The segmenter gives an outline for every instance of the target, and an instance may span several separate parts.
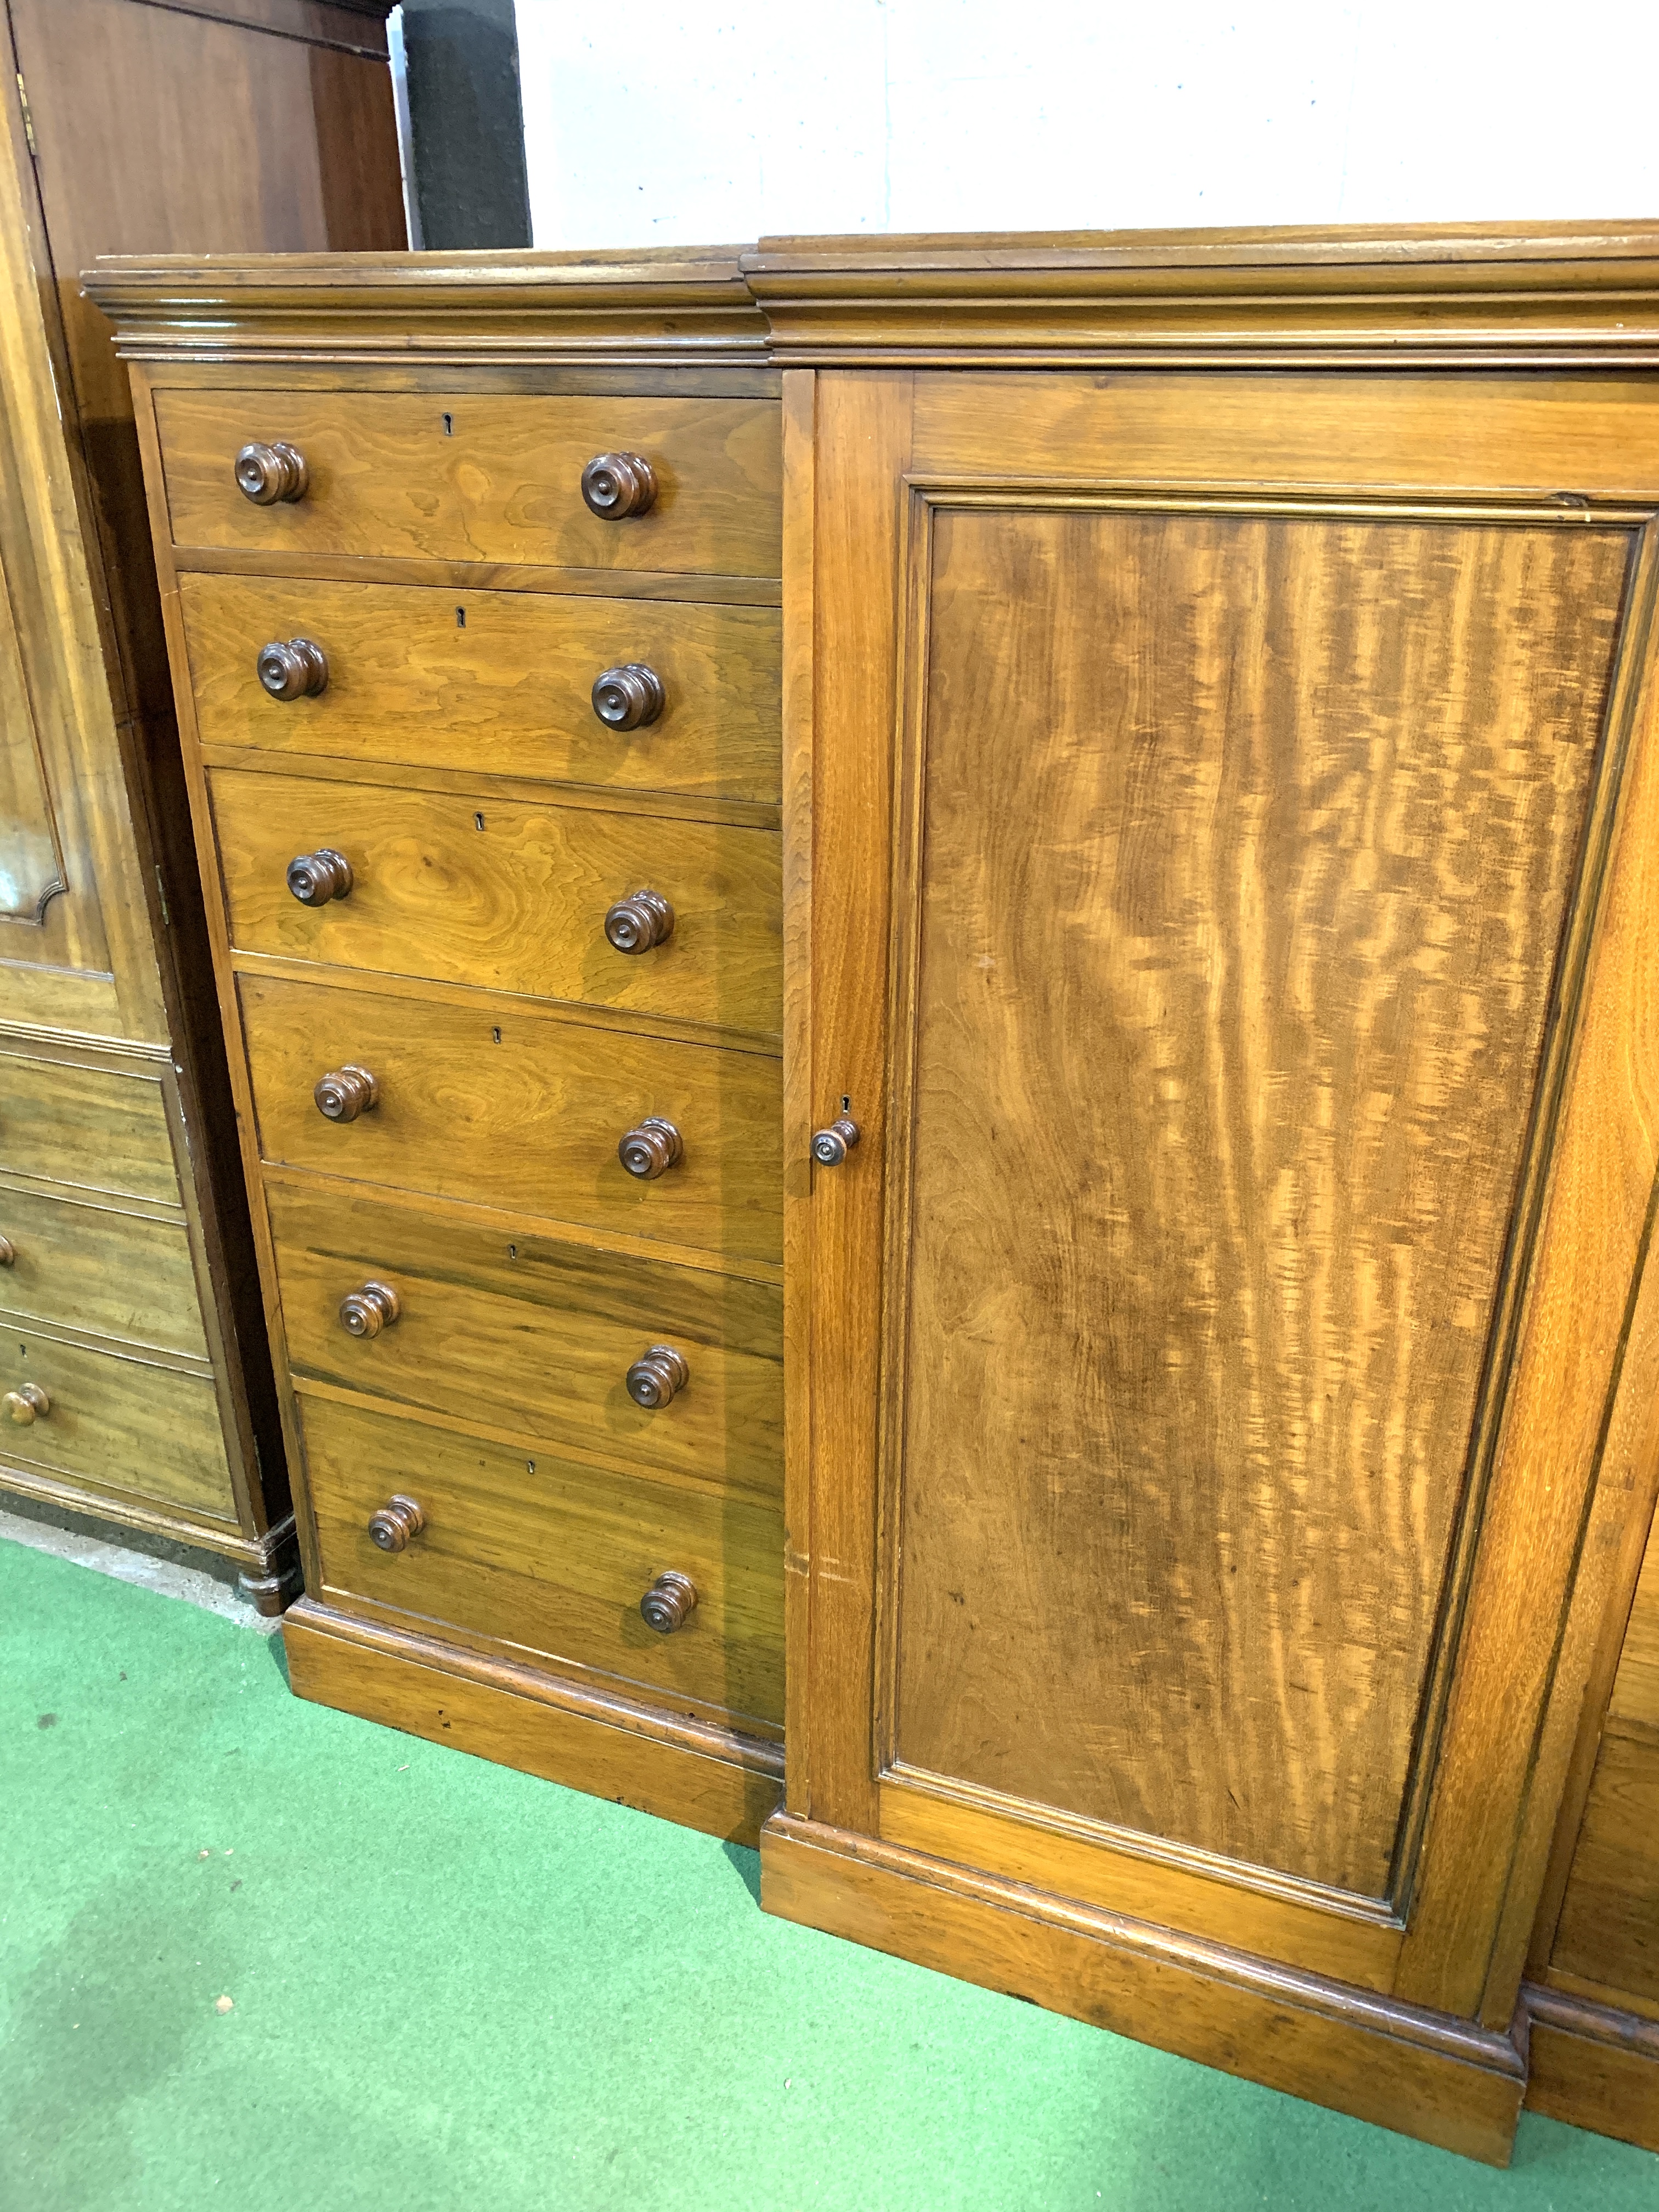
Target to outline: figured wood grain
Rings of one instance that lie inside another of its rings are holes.
[[[515,1666],[479,1661],[429,1638],[385,1632],[305,1598],[285,1616],[283,1635],[292,1687],[299,1694],[400,1729],[750,1846],[779,1796],[775,1748],[707,1727],[666,1729],[652,1711]]]
[[[13,1248],[15,1257],[0,1273],[0,1310],[66,1327],[206,1358],[208,1351],[187,1231],[182,1221],[168,1222],[40,1190],[0,1186],[0,1231]]]
[[[730,1276],[607,1255],[519,1230],[509,1237],[362,1200],[278,1185],[268,1192],[290,1365],[296,1374],[416,1408],[538,1433],[556,1446],[576,1445],[625,1470],[694,1477],[775,1499],[781,1487],[782,1352],[779,1291]],[[633,1402],[623,1383],[629,1364],[652,1342],[671,1343],[686,1356],[691,1379],[665,1407],[651,1413]],[[339,1323],[339,1300],[367,1279],[389,1283],[401,1304],[398,1319],[374,1338],[353,1338]]]
[[[203,743],[372,763],[432,765],[591,785],[631,794],[665,790],[776,803],[778,798],[781,619],[769,610],[640,601],[190,575],[179,586]],[[254,658],[265,640],[313,637],[328,656],[328,689],[295,713],[266,695],[254,675]],[[595,716],[591,696],[595,678],[612,664],[646,663],[663,682],[667,702],[656,721],[626,732],[610,729]]]
[[[1524,2085],[1524,2064],[1506,2037],[1479,2032],[1304,1972],[916,1853],[777,1814],[762,1832],[762,1904],[767,1911],[1137,2039],[1487,2162],[1507,2165]]]
[[[155,402],[173,538],[178,545],[532,562],[571,567],[775,576],[779,573],[780,432],[776,402],[745,399],[553,397],[532,401],[503,395],[186,392],[161,389]],[[581,471],[597,453],[637,451],[650,462],[659,488],[648,514],[611,522],[592,514],[580,495]],[[235,489],[231,462],[249,439],[288,441],[306,455],[311,487],[298,503],[256,508]]]
[[[359,1408],[309,1398],[302,1409],[309,1490],[323,1567],[323,1589],[368,1601],[414,1622],[453,1623],[490,1638],[511,1656],[547,1655],[648,1689],[671,1705],[677,1696],[773,1723],[782,1720],[782,1606],[779,1507],[734,1496],[720,1499],[667,1484],[560,1461],[553,1446],[530,1456]],[[698,1601],[683,1628],[665,1636],[649,1629],[638,1612],[640,1598],[665,1569],[690,1576]],[[427,1523],[404,1553],[381,1553],[365,1533],[369,1514],[397,1492],[416,1498]]]
[[[64,1184],[179,1205],[179,1190],[160,1081],[153,1073],[115,1073],[58,1058],[49,1060],[0,1049],[0,1164],[15,1172]]]
[[[1609,1711],[1619,1718],[1659,1729],[1659,1520],[1651,1526],[1642,1571],[1628,1620],[1619,1669],[1614,1682]]]
[[[581,807],[544,805],[216,769],[209,779],[233,945],[242,950],[607,1006],[775,1036],[781,1028],[779,843],[769,831]],[[617,952],[604,933],[611,904],[648,886],[673,906],[673,933],[665,943],[635,955]],[[289,861],[322,845],[343,853],[355,875],[349,896],[313,908],[295,899],[284,879]]]
[[[240,979],[240,1000],[263,1157],[276,1164],[493,1206],[545,1221],[571,1220],[637,1237],[776,1262],[780,1249],[779,1066],[768,1058],[520,1015],[246,975]],[[617,1158],[620,1137],[644,1115],[665,1117],[683,1133],[683,1161],[654,1182],[629,1176]],[[316,1110],[312,1088],[328,1068],[366,1064],[380,1084],[380,1104],[349,1125],[332,1125]]]
[[[1551,1956],[1551,1968],[1650,2002],[1659,1999],[1659,1730],[1613,1722],[1603,1737]]]
[[[1553,969],[1580,839],[1623,593],[1626,535],[1444,524],[994,512],[940,514],[933,548],[920,912],[896,1744],[907,1763],[1367,1896],[1386,1895],[1496,1295]]]
[[[207,1376],[67,1343],[15,1322],[0,1330],[0,1395],[33,1381],[48,1394],[51,1413],[26,1427],[0,1424],[0,1459],[70,1478],[79,1485],[168,1502],[234,1522],[237,1513],[213,1382]]]

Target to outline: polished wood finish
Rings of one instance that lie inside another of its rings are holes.
[[[173,542],[179,547],[412,556],[675,573],[775,576],[779,563],[780,455],[776,404],[737,399],[653,398],[525,399],[486,393],[258,393],[159,391],[155,404]],[[621,432],[644,448],[659,487],[649,509],[621,524],[592,512],[581,494],[583,467],[606,432]],[[281,436],[304,452],[310,488],[298,502],[256,507],[238,495],[229,464],[245,438],[252,431]]]
[[[299,1694],[442,1744],[665,1817],[718,1837],[752,1846],[781,1794],[781,1758],[775,1747],[707,1723],[668,1719],[599,1687],[498,1661],[478,1659],[415,1632],[390,1633],[317,1605],[307,1598],[288,1613],[283,1631],[292,1684]]]
[[[778,1071],[775,1058],[549,1018],[512,1002],[445,1003],[321,987],[251,972],[240,977],[239,1002],[246,1034],[258,1141],[265,1161],[329,1176],[510,1209],[548,1226],[556,1221],[775,1265],[780,1249]],[[661,1178],[640,1180],[618,1159],[618,1137],[645,1112],[670,1121],[684,1138],[684,1158]],[[358,1065],[375,1077],[380,1103],[345,1127],[321,1116],[312,1097],[319,1076]]]
[[[233,944],[238,951],[478,986],[490,990],[606,1006],[775,1037],[780,1026],[778,939],[781,896],[776,836],[758,829],[640,817],[576,805],[471,805],[465,796],[219,770],[209,779]],[[322,837],[350,866],[351,895],[325,904],[296,902],[285,880],[290,856]]]
[[[211,250],[402,245],[401,191],[382,8],[275,0],[157,7],[131,0],[12,0],[7,10],[4,355],[6,486],[0,525],[7,620],[0,620],[0,816],[7,825],[2,877],[34,906],[25,928],[3,928],[5,1043],[53,1054],[66,1097],[62,1146],[46,1121],[0,1134],[0,1167],[35,1176],[65,1200],[33,1224],[58,1223],[61,1246],[32,1234],[25,1264],[39,1320],[111,1351],[136,1341],[200,1363],[183,1405],[177,1481],[144,1463],[153,1449],[169,1461],[148,1386],[130,1360],[109,1358],[86,1370],[105,1402],[77,1401],[74,1422],[109,1442],[106,1461],[74,1471],[19,1458],[9,1439],[0,1486],[229,1556],[262,1606],[277,1607],[298,1581],[287,1478],[189,824],[128,379],[77,272],[100,252],[131,246]],[[87,1187],[118,1191],[133,1205],[88,1209],[77,1196]],[[161,1113],[132,1115],[125,1103],[143,1082]]]
[[[1526,2106],[1551,2118],[1659,2152],[1659,2024],[1580,1998],[1528,1985],[1523,1994],[1528,2025]]]
[[[209,1358],[209,1347],[197,1290],[188,1228],[180,1218],[128,1210],[118,1198],[0,1182],[0,1223],[5,1224],[6,1274],[0,1278],[0,1314],[46,1322],[52,1327]]]
[[[1381,1997],[1358,1998],[1340,1985],[1228,1948],[924,1857],[893,1845],[780,1814],[762,1831],[762,1902],[768,1911],[1180,2053],[1495,2165],[1507,2165],[1525,2080],[1522,2057],[1507,2038]]]
[[[316,1520],[321,1571],[313,1595],[350,1601],[410,1626],[447,1623],[510,1648],[520,1659],[536,1655],[671,1705],[689,1698],[698,1709],[775,1728],[782,1715],[781,1586],[775,1564],[781,1521],[776,1507],[562,1459],[552,1445],[504,1446],[311,1395],[302,1403],[308,1490]],[[667,1570],[690,1575],[699,1595],[696,1609],[672,1638],[654,1633],[639,1613],[641,1594]],[[368,1525],[373,1514],[397,1493],[417,1498],[425,1520],[417,1537],[394,1555],[378,1549]]]
[[[545,1438],[562,1449],[636,1470],[778,1498],[783,1391],[779,1291],[775,1287],[700,1269],[586,1249],[544,1229],[503,1232],[302,1184],[277,1183],[269,1192],[289,1360],[301,1392],[312,1383],[442,1418],[471,1403],[489,1428]],[[695,1370],[695,1378],[657,1413],[639,1405],[624,1385],[629,1368],[647,1342],[665,1341]],[[372,1333],[342,1327],[341,1298],[359,1290],[369,1267],[380,1271],[398,1306],[396,1322]]]
[[[598,786],[618,793],[658,791],[777,803],[780,616],[769,609],[477,591],[186,574],[179,581],[198,725],[205,743],[386,765],[432,766]],[[319,640],[329,655],[330,688],[301,712],[278,716],[249,679],[248,652],[264,637],[300,631]],[[613,721],[597,708],[599,691],[623,658],[648,665],[664,696],[656,715]]]
[[[1638,1405],[1659,1381],[1654,1344],[1628,1332],[1656,1166],[1651,866],[1659,840],[1651,661],[1659,477],[1650,395],[1634,376],[1539,379],[1517,342],[1475,377],[1492,280],[1434,278],[1412,376],[1310,374],[1337,288],[1387,289],[1340,253],[1271,304],[1249,240],[1226,276],[1166,241],[1121,283],[1097,254],[990,258],[880,244],[763,248],[749,265],[811,440],[811,549],[788,572],[784,622],[811,652],[790,708],[786,945],[803,969],[805,1138],[846,1115],[862,1136],[790,1189],[786,1237],[809,1412],[793,1433],[789,1538],[805,1587],[791,1613],[790,1808],[815,1830],[811,1920],[861,1934],[872,1855],[902,1852],[921,1899],[881,1942],[941,1965],[997,1954],[1012,1882],[1042,1921],[1085,1905],[1317,1972],[1358,2044],[1387,2034],[1364,1992],[1490,2041],[1506,2086],[1482,2154],[1502,2154],[1525,2069],[1509,2033],[1561,1780],[1553,1662],[1583,1680],[1572,1585],[1614,1384]],[[1118,310],[1163,330],[1112,377],[1062,374],[1050,305],[1076,299],[1079,356]],[[1612,245],[1563,313],[1562,358],[1626,345],[1593,288],[1632,273]],[[1043,373],[963,372],[986,330],[1022,320]],[[1468,2148],[1456,2110],[1402,2098],[1376,2117]],[[1216,378],[1226,317],[1256,324],[1251,374]],[[1210,293],[1188,358],[1158,289]],[[1625,1505],[1611,1496],[1584,1588],[1595,1601]],[[1330,2056],[1323,2094],[1364,2111],[1364,2088]],[[1087,2014],[1083,1967],[1048,1979],[1050,2000]],[[856,342],[837,316],[866,281],[879,298]],[[1228,2043],[1267,2063],[1230,2003]]]
[[[33,1425],[7,1435],[3,1456],[24,1468],[67,1479],[95,1495],[111,1492],[179,1507],[235,1525],[236,1511],[212,1371],[206,1362],[150,1352],[89,1347],[45,1329],[13,1324],[0,1339],[0,1384],[9,1393],[37,1389],[50,1403],[44,1409],[36,1400]]]
[[[466,301],[424,366],[417,341],[386,374],[289,320],[253,376],[234,363],[240,306],[213,362],[155,362],[137,383],[195,812],[272,1316],[301,1486],[312,1626],[295,1638],[295,1686],[379,1713],[385,1668],[400,1665],[413,1711],[436,1669],[441,1730],[477,1691],[481,1713],[540,1716],[498,1752],[586,1787],[649,1787],[645,1802],[746,1835],[777,1799],[782,1712],[781,1522],[778,450],[776,380],[745,362],[726,273],[634,257],[624,319],[615,271],[537,255],[531,313],[502,312],[549,368],[514,372]],[[282,441],[304,459],[301,496],[242,499],[230,463],[243,445]],[[623,373],[615,328],[590,381],[550,365],[625,319],[629,344],[663,351],[672,366]],[[602,1739],[621,1729],[631,1746],[620,1768]]]

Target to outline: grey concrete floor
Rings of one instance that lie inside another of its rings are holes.
[[[201,1571],[131,1550],[93,1536],[0,1510],[0,1540],[11,1540],[198,1607],[269,1635],[280,1626],[280,1619],[264,1619],[234,1586]]]

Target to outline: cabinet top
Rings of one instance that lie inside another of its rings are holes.
[[[115,321],[122,353],[145,359],[774,360],[786,365],[1134,365],[1659,366],[1659,222],[769,238],[756,245],[614,251],[109,258],[82,276],[87,291]]]

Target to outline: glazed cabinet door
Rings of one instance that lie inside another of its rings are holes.
[[[1649,659],[1659,459],[1595,380],[1177,374],[866,375],[792,379],[794,429],[817,461],[791,525],[794,575],[812,575],[816,678],[794,693],[796,839],[811,862],[793,907],[796,1145],[840,1115],[860,1135],[793,1199],[810,1407],[798,1436],[792,1538],[811,1586],[796,1613],[806,1719],[791,1808],[847,1829],[1421,2002],[1507,2019],[1524,1927],[1537,1720],[1638,1263],[1652,1170],[1653,1039],[1643,949],[1652,837]]]

